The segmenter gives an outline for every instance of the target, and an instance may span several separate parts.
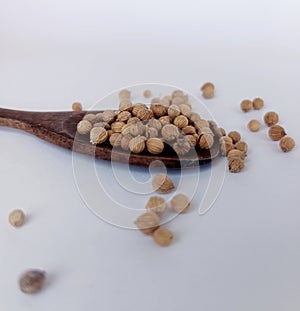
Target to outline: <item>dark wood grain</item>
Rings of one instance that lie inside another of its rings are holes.
[[[171,147],[167,146],[162,154],[156,156],[151,154],[146,151],[140,154],[129,154],[120,149],[113,148],[107,143],[97,146],[91,145],[87,136],[80,135],[76,133],[77,123],[82,119],[86,112],[76,112],[72,111],[56,112],[37,112],[13,110],[0,108],[0,126],[4,126],[22,130],[34,135],[46,141],[65,148],[102,159],[123,162],[141,166],[149,166],[153,161],[157,160],[161,161],[169,168],[180,168],[193,167],[199,164],[201,165],[209,162],[219,155],[219,145],[216,139],[214,146],[209,150],[196,149],[197,153],[185,155],[184,157],[179,159],[177,155]]]

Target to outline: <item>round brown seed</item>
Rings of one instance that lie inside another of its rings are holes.
[[[234,144],[235,144],[239,141],[241,140],[241,136],[239,132],[235,131],[232,131],[228,133],[228,137],[230,137],[232,139],[233,143]]]
[[[186,213],[190,206],[190,202],[187,196],[183,194],[176,194],[171,200],[171,205],[176,213]]]
[[[261,124],[259,120],[253,120],[249,121],[248,125],[248,129],[252,132],[258,132],[260,130],[261,126]]]
[[[283,137],[280,141],[280,146],[283,152],[288,152],[294,149],[295,145],[295,142],[293,138],[286,136],[287,137]]]
[[[21,277],[19,281],[19,286],[21,291],[27,294],[32,294],[38,292],[43,286],[45,281],[46,275],[47,274],[43,271],[39,270],[29,270],[24,273]]]
[[[72,110],[75,111],[79,112],[82,111],[82,106],[80,102],[74,102],[72,105]]]
[[[257,110],[259,110],[263,108],[264,107],[264,103],[263,99],[259,98],[255,98],[253,101],[253,108]]]
[[[265,114],[264,119],[265,122],[267,126],[272,126],[278,123],[279,121],[279,117],[277,113],[275,112],[269,112]]]
[[[269,137],[273,140],[275,141],[279,141],[280,139],[286,135],[286,133],[283,127],[282,127],[278,125],[273,125],[275,126],[271,126],[268,133],[269,133]]]
[[[170,245],[173,239],[173,235],[171,231],[169,229],[161,227],[154,231],[153,236],[154,241],[159,245],[165,247]]]
[[[251,101],[247,99],[245,100],[243,100],[240,105],[241,110],[245,112],[248,112],[253,109],[253,105],[252,101]]]
[[[19,210],[13,210],[9,215],[9,222],[12,226],[17,227],[19,227],[23,225],[25,221],[25,215],[23,211],[18,209]]]
[[[150,235],[157,229],[159,228],[160,222],[160,218],[156,213],[152,212],[147,212],[136,218],[138,219],[134,222],[138,229],[145,234]]]

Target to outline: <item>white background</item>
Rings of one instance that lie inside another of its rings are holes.
[[[280,152],[277,143],[268,140],[266,128],[255,134],[249,132],[245,126],[251,118],[260,118],[268,110],[276,110],[280,116],[280,122],[299,145],[300,6],[298,1],[253,0],[249,1],[222,0],[202,1],[120,1],[70,1],[64,0],[40,1],[0,0],[0,106],[14,109],[35,110],[69,110],[73,101],[80,100],[87,109],[107,93],[128,85],[146,82],[174,84],[200,97],[199,87],[208,80],[216,84],[216,98],[204,102],[222,126],[228,130],[238,129],[250,147],[245,171],[237,175],[228,173],[220,196],[210,212],[201,218],[197,213],[197,202],[193,202],[190,212],[179,217],[168,225],[175,235],[174,243],[168,248],[159,248],[150,239],[135,231],[119,229],[100,220],[88,210],[79,195],[73,177],[71,152],[61,149],[22,132],[10,129],[0,128],[0,185],[1,197],[0,220],[0,311],[39,310],[148,310],[265,311],[298,311],[300,306],[300,269],[299,148],[288,154]],[[30,267],[39,267],[48,271],[48,281],[43,291],[33,296],[27,296],[19,292],[17,281],[21,272]],[[265,110],[246,114],[239,111],[239,103],[243,98],[264,97],[266,104]],[[17,230],[8,225],[7,215],[14,208],[22,208],[29,216],[25,226]],[[98,167],[107,173],[108,164],[99,161]],[[149,174],[147,168],[139,174]]]

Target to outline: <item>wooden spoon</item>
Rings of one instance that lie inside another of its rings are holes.
[[[209,150],[203,150],[196,148],[197,154],[187,154],[179,159],[177,155],[171,147],[167,146],[161,155],[152,155],[146,151],[139,154],[131,154],[121,149],[114,148],[113,153],[111,146],[107,143],[97,146],[93,146],[89,141],[89,137],[76,134],[77,124],[83,117],[87,111],[77,112],[72,111],[56,112],[37,112],[13,110],[0,108],[0,126],[4,126],[19,129],[25,131],[53,144],[81,153],[105,160],[123,162],[135,165],[144,166],[148,166],[155,160],[161,161],[169,168],[180,168],[191,167],[208,163],[219,155],[219,148],[218,139],[215,139],[215,145]]]

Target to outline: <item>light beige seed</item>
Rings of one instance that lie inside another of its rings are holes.
[[[264,119],[265,122],[267,126],[272,126],[278,123],[279,121],[279,117],[277,113],[275,112],[269,112],[265,114]]]
[[[172,141],[176,139],[180,134],[178,129],[179,128],[172,124],[167,124],[165,125],[164,125],[161,131],[162,137],[167,141]]]
[[[249,121],[248,125],[248,129],[252,132],[258,132],[261,128],[261,124],[259,120],[254,120],[256,119]]]
[[[235,149],[231,150],[230,150],[227,155],[228,160],[230,160],[234,158],[240,158],[244,160],[245,156],[245,153],[242,151]]]
[[[121,141],[121,147],[122,149],[127,151],[128,149],[129,151],[129,143],[133,137],[130,135],[125,135],[127,136],[122,136]]]
[[[183,104],[179,106],[182,116],[183,115],[187,117],[189,117],[191,113],[191,109],[189,105],[185,104]]]
[[[185,104],[185,101],[184,97],[178,96],[177,97],[173,97],[172,100],[172,105],[174,105],[179,106]]]
[[[187,117],[183,115],[180,115],[176,117],[173,122],[175,126],[177,126],[179,128],[183,128],[187,126],[188,126],[188,124],[189,122]]]
[[[157,214],[160,217],[165,213],[167,209],[167,205],[165,199],[161,197],[157,196],[151,196],[146,205],[146,208],[147,212],[153,212]]]
[[[205,83],[201,88],[202,92],[202,96],[207,99],[210,99],[214,97],[214,95],[215,87],[213,83],[209,82]]]
[[[158,137],[158,130],[155,128],[151,127],[147,125],[145,127],[145,137],[148,138],[153,138]]]
[[[126,125],[125,124],[124,122],[117,121],[119,122],[115,122],[111,124],[111,130],[115,133],[120,133],[122,132],[122,128]]]
[[[120,112],[117,116],[117,120],[116,118],[117,121],[126,122],[131,118],[131,113],[128,111],[124,111]]]
[[[230,151],[234,149],[234,147],[233,143],[225,141],[223,141],[220,143],[220,147],[221,153],[223,156],[227,156],[227,155]]]
[[[184,92],[181,90],[174,90],[171,95],[172,98],[177,97],[184,97]]]
[[[122,135],[119,133],[112,133],[109,138],[109,140],[110,144],[114,147],[117,147],[121,145],[121,143]]]
[[[104,122],[111,123],[116,119],[116,115],[117,116],[115,111],[111,110],[105,110],[103,113],[102,118]]]
[[[152,154],[158,154],[162,153],[164,149],[164,145],[163,141],[159,138],[151,138],[146,141],[147,150]]]
[[[294,149],[295,145],[296,145],[294,139],[290,137],[286,136],[284,137],[280,140],[280,148],[281,148],[283,152],[289,152]]]
[[[250,100],[246,99],[242,101],[240,105],[241,110],[245,112],[248,112],[253,109],[253,102]]]
[[[133,107],[133,106],[132,102],[128,99],[124,99],[120,102],[119,107],[119,111],[131,111]]]
[[[199,145],[201,149],[209,149],[213,146],[214,142],[214,137],[212,135],[208,134],[203,134],[202,136],[201,134],[199,141]]]
[[[79,134],[84,135],[88,134],[91,130],[93,127],[92,123],[86,120],[81,120],[77,125],[77,130]]]
[[[141,136],[139,136],[132,138],[129,142],[129,148],[132,153],[141,153],[145,148],[145,138]]]
[[[179,214],[187,212],[190,207],[190,201],[186,195],[182,194],[176,194],[171,200],[171,205],[176,213],[180,213]]]
[[[92,123],[97,121],[97,118],[95,114],[88,113],[90,114],[86,114],[83,118],[83,120],[84,120],[88,121]]]
[[[152,235],[152,234],[155,230],[159,228],[160,222],[160,218],[156,213],[152,212],[147,212],[139,216],[135,222],[135,224],[141,232],[148,235]]]
[[[132,124],[140,122],[140,119],[136,117],[130,117],[132,118],[128,119],[127,124]]]
[[[235,173],[237,173],[243,170],[244,166],[244,161],[240,158],[234,158],[229,161],[228,165],[230,172]]]
[[[152,96],[152,92],[149,90],[145,90],[143,94],[145,98],[150,98]]]
[[[132,115],[135,116],[137,116],[137,113],[141,110],[148,109],[148,108],[145,104],[141,103],[140,103],[133,105],[132,111]]]
[[[72,110],[77,112],[81,112],[82,110],[82,106],[80,102],[74,102],[72,105]]]
[[[136,117],[137,116],[141,121],[144,121],[152,119],[154,116],[153,112],[151,111],[153,110],[147,109],[140,109],[137,113]]]
[[[159,173],[154,176],[152,180],[152,185],[156,192],[161,193],[167,193],[172,191],[175,187],[172,181],[168,175],[161,173]]]
[[[264,103],[263,99],[259,98],[255,98],[253,101],[253,108],[257,110],[259,110],[263,108],[264,107]]]
[[[239,141],[241,140],[241,136],[239,132],[235,131],[232,131],[228,133],[228,137],[230,137],[232,139],[233,143],[234,144],[235,144]]]
[[[90,142],[93,144],[100,144],[104,143],[107,139],[108,138],[108,134],[106,130],[102,127],[96,127],[92,129],[90,133]]]
[[[153,119],[155,118],[151,119],[150,119],[147,124],[149,126],[158,130],[159,132],[162,128],[162,125],[160,121],[157,119]]]
[[[120,100],[129,99],[130,99],[131,96],[131,92],[128,90],[126,89],[124,89],[119,92],[119,96]]]
[[[172,119],[173,119],[180,115],[181,111],[180,113],[180,108],[177,106],[172,104],[172,105],[169,106],[168,111],[168,116]]]
[[[190,145],[192,147],[196,147],[198,142],[198,138],[197,136],[199,135],[195,134],[187,134],[189,135],[185,135],[184,138]]]
[[[269,136],[272,140],[277,141],[278,141],[283,137],[287,134],[286,133],[283,127],[278,125],[273,125],[275,126],[271,126],[269,130]]]
[[[185,127],[182,129],[182,132],[185,134],[196,134],[196,130],[194,126],[189,125]]]
[[[168,124],[172,123],[171,122],[171,118],[168,116],[162,116],[164,117],[160,117],[159,120],[161,122],[162,126]]]
[[[169,246],[172,243],[173,239],[173,235],[171,231],[169,229],[161,227],[154,231],[153,236],[154,241],[160,246],[165,247]]]
[[[197,113],[193,112],[192,111],[189,117],[189,119],[190,119],[192,123],[194,123],[200,120],[201,120],[201,116]]]
[[[168,107],[165,106],[159,103],[152,103],[150,108],[155,116],[155,117],[159,118],[166,115],[168,112]]]
[[[248,148],[248,146],[246,142],[244,141],[240,141],[235,145],[235,149],[239,150],[243,152],[244,152],[245,156],[247,156]]]
[[[19,227],[23,225],[25,221],[25,215],[23,211],[18,209],[17,210],[13,210],[9,215],[9,222],[12,226],[17,227]]]
[[[179,139],[172,145],[173,149],[176,153],[176,154],[180,156],[183,155],[187,154],[191,149],[191,144],[185,139]]]

